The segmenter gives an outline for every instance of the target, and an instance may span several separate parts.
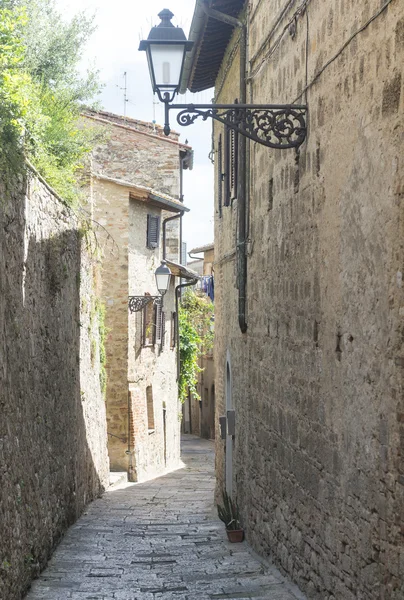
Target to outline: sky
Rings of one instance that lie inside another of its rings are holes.
[[[170,0],[166,2],[154,0],[56,0],[59,11],[67,19],[81,11],[95,16],[96,29],[87,45],[81,67],[94,66],[99,70],[103,89],[99,99],[104,109],[117,114],[124,114],[124,73],[127,72],[127,91],[126,116],[147,121],[155,119],[159,124],[163,124],[164,118],[162,106],[152,92],[145,52],[138,52],[140,39],[146,39],[152,26],[159,23],[158,13],[165,8],[169,8],[174,14],[173,23],[182,27],[187,37],[195,5],[194,0]],[[208,157],[211,147],[211,122],[198,122],[188,127],[180,127],[175,120],[175,113],[171,112],[170,119],[172,128],[181,134],[180,141],[187,140],[194,150],[194,169],[184,173],[184,201],[190,212],[183,217],[183,236],[189,250],[213,241],[213,167]],[[213,89],[196,94],[188,93],[177,97],[174,103],[210,103],[213,96]]]

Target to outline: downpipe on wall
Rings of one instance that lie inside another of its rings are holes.
[[[247,138],[244,136],[239,136],[239,174],[237,195],[238,213],[237,261],[238,267],[238,314],[239,326],[242,333],[246,333],[247,329],[246,312],[247,276],[247,258],[246,247],[247,239],[246,216],[246,209],[247,205],[246,198],[247,188],[246,184],[247,172]],[[246,104],[246,71],[247,49],[247,30],[246,25],[241,26],[240,49],[240,103]]]

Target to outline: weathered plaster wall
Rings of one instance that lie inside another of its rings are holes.
[[[224,414],[226,352],[231,356],[233,397],[237,418],[233,480],[249,541],[263,554],[269,553],[311,597],[323,600],[379,599],[400,600],[404,595],[404,522],[403,331],[404,298],[402,284],[403,258],[403,111],[404,6],[397,0],[358,35],[308,90],[309,137],[299,151],[272,151],[251,143],[250,241],[248,251],[248,332],[242,336],[237,326],[237,295],[233,258],[236,202],[215,223],[217,415]],[[291,19],[291,28],[271,54],[271,41],[262,47],[286,2],[265,0],[250,2],[250,52],[252,80],[250,100],[256,103],[291,103],[301,92],[306,82],[306,40],[308,36],[307,79],[310,83],[323,66],[362,25],[381,8],[376,0],[364,3],[311,1],[302,16],[292,21],[293,10],[287,12],[270,40],[275,40]],[[238,95],[231,75],[238,67],[235,60],[218,101],[229,102]],[[224,481],[224,444],[218,439],[218,484]]]
[[[104,401],[101,395],[98,322],[91,305],[94,281],[92,259],[87,253],[76,217],[39,182],[32,177],[27,190],[23,180],[16,181],[10,190],[2,181],[0,188],[0,480],[0,597],[9,600],[19,600],[32,579],[44,566],[52,550],[64,532],[79,516],[88,502],[100,494],[108,484],[108,465]]]
[[[169,290],[165,294],[162,309],[165,315],[164,347],[158,344],[148,347],[142,347],[142,312],[129,315],[129,368],[128,379],[132,405],[132,426],[134,443],[133,480],[138,481],[178,467],[180,456],[180,406],[178,398],[176,348],[171,346],[170,342],[174,325],[175,299],[174,290],[179,281],[172,277]],[[141,202],[131,200],[130,205],[129,270],[129,283],[130,295],[142,296],[146,293],[155,296],[157,293],[154,273],[162,258],[162,232],[158,249],[147,249],[145,241],[145,233],[147,229],[147,214],[160,215],[161,220],[172,215]],[[153,407],[147,407],[147,396],[146,389],[152,387]],[[151,409],[153,413],[154,428],[148,428],[148,413]],[[171,257],[178,263],[178,253]]]

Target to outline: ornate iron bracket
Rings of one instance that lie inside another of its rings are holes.
[[[267,147],[278,149],[298,148],[306,138],[307,129],[306,124],[306,117],[307,107],[303,105],[256,105],[238,104],[196,105],[192,104],[188,105],[170,105],[168,99],[165,102],[165,114],[166,114],[164,131],[167,136],[170,132],[169,115],[169,110],[179,110],[177,117],[178,124],[182,126],[192,125],[199,118],[205,120],[211,118],[238,132],[244,136]]]
[[[128,303],[129,309],[131,313],[138,312],[142,310],[151,302],[155,304],[160,304],[162,297],[160,296],[153,296],[145,295],[143,296],[130,296]]]

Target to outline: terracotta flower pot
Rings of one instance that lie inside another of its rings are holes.
[[[240,542],[242,542],[244,538],[244,530],[242,529],[232,530],[228,529],[226,530],[227,536],[229,541],[233,543]]]

